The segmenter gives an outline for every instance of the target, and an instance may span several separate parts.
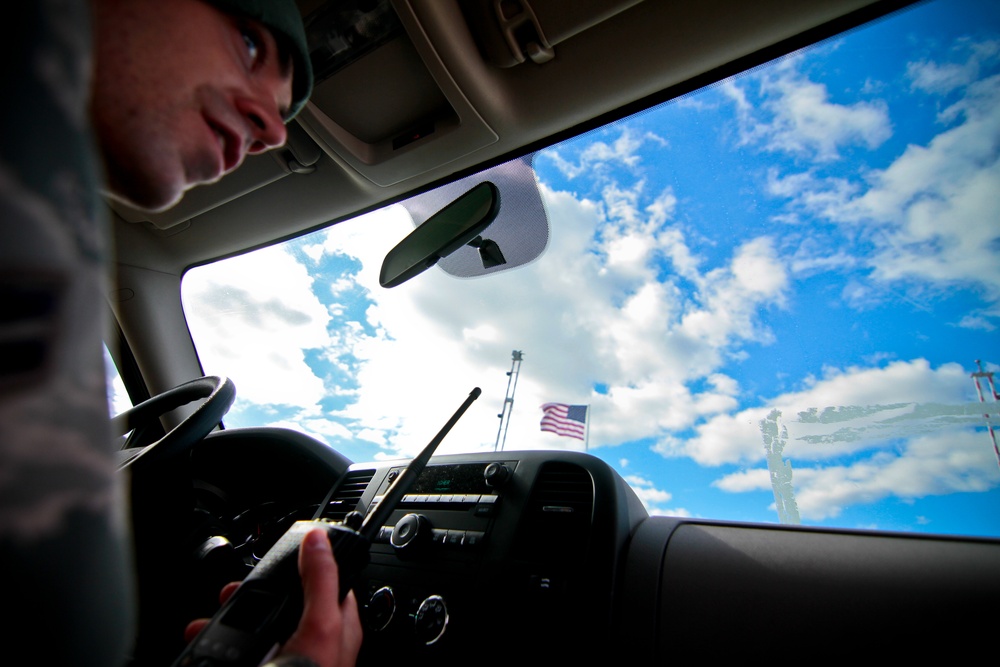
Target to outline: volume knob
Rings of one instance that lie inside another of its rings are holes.
[[[497,462],[492,462],[485,467],[483,474],[485,483],[492,488],[498,488],[504,485],[510,476],[510,470],[503,463]]]
[[[420,514],[410,513],[402,517],[396,524],[392,531],[390,538],[391,545],[398,550],[411,549],[423,541],[430,533],[430,522]]]

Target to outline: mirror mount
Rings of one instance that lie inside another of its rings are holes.
[[[490,239],[484,239],[480,236],[477,236],[467,244],[470,246],[478,249],[484,270],[506,264],[506,260],[503,255],[498,244],[494,241]]]

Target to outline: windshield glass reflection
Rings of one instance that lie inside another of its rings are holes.
[[[492,276],[461,278],[435,268],[390,291],[377,285],[384,254],[415,225],[404,206],[392,206],[285,244],[192,270],[184,281],[184,303],[204,370],[232,376],[239,394],[227,425],[284,425],[318,437],[356,461],[415,455],[472,385],[483,387],[483,396],[440,447],[439,453],[534,448],[578,448],[606,460],[635,487],[651,513],[736,520],[1000,536],[1000,464],[992,424],[1000,418],[993,381],[1000,347],[1000,6],[986,2],[937,2],[924,5],[530,156],[551,231],[544,254],[533,263]],[[553,403],[566,407],[556,421],[583,432],[544,428]]]

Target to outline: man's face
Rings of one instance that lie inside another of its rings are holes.
[[[145,209],[162,210],[177,202],[185,190],[197,184],[213,182],[240,165],[247,153],[258,153],[282,145],[287,137],[283,117],[290,105],[292,93],[291,63],[281,58],[273,35],[263,25],[227,14],[200,0],[95,0],[96,57],[91,114],[105,167],[109,194]]]

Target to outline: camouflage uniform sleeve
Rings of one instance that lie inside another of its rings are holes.
[[[0,495],[0,551],[9,583],[4,588],[12,620],[5,623],[9,640],[37,655],[36,664],[123,665],[133,637],[133,586],[122,482],[116,473],[109,429],[102,346],[105,307],[105,209],[98,193],[96,161],[86,118],[91,58],[87,0],[41,0],[10,5],[0,31],[6,52],[2,79],[5,101],[0,107]]]

